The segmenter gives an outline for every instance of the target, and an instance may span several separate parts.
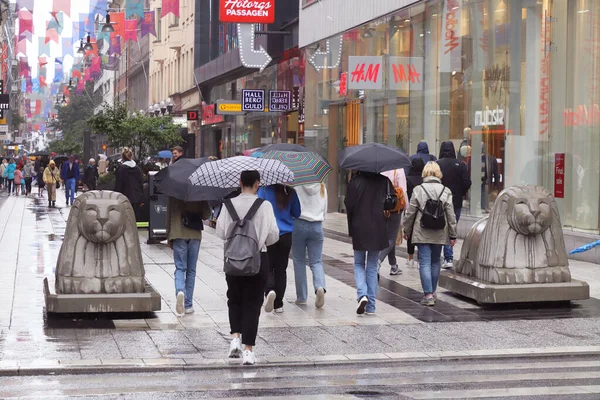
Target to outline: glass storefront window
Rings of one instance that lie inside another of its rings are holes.
[[[421,2],[328,39],[330,48],[341,41],[341,56],[332,51],[319,68],[307,67],[304,93],[306,100],[306,145],[328,158],[334,169],[329,184],[331,194],[330,211],[342,210],[348,171],[337,170],[338,153],[343,147],[370,142],[378,142],[398,146],[413,155],[420,141],[427,141],[431,153],[436,155],[442,142],[453,141],[460,160],[467,163],[473,184],[464,206],[463,215],[481,216],[489,212],[499,192],[508,186],[522,184],[542,185],[555,193],[566,227],[598,232],[600,181],[600,98],[600,0],[579,0],[558,2],[553,0],[524,1],[518,0],[441,0]],[[326,40],[304,48],[306,59],[329,45]]]

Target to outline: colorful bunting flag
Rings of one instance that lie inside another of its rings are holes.
[[[39,43],[38,51],[38,55],[44,55],[49,56],[51,55],[51,51],[50,44],[47,42],[45,37],[39,37],[38,40],[39,38],[38,45]]]
[[[126,0],[125,15],[125,19],[133,19],[131,18],[142,19],[144,12],[144,4],[143,0]]]
[[[33,13],[34,9],[34,0],[17,0],[16,5],[16,10],[19,11],[24,8]]]
[[[155,16],[155,12],[153,11],[147,11],[149,12],[144,12],[144,17],[141,24],[141,37],[145,37],[146,35],[151,34],[157,37],[156,31]]]
[[[63,12],[53,13],[52,12],[53,18],[48,22],[47,29],[48,30],[54,29],[59,35],[62,33],[64,26],[64,14]]]
[[[27,41],[25,40],[21,40],[17,42],[16,49],[17,55],[22,54],[22,55],[26,55],[27,53]]]
[[[71,0],[53,0],[53,12],[59,12],[61,11],[65,13],[65,15],[70,16],[71,6]]]
[[[179,8],[179,0],[162,0],[162,10],[161,17],[164,17],[170,13],[173,13],[178,19],[180,15]]]
[[[39,81],[40,91],[42,90],[40,89],[47,87],[46,78],[45,76],[41,75],[39,77]]]
[[[40,67],[41,67],[45,66],[48,62],[45,56],[40,56],[39,55],[38,60]]]
[[[73,56],[73,43],[71,38],[63,38],[62,43],[62,55],[64,59],[64,56],[69,55]]]
[[[115,13],[110,13],[111,20],[114,30],[115,31],[111,33],[111,38],[114,36],[119,36],[122,38],[126,37],[125,36],[125,13],[123,12],[119,12]]]
[[[56,30],[52,29],[46,31],[45,42],[46,43],[50,43],[48,42],[53,41],[57,43],[58,45],[60,38],[59,34]]]
[[[126,20],[125,23],[125,33],[124,40],[126,41],[130,40],[136,42],[137,42],[137,36],[138,28],[137,30],[138,20],[136,19],[132,19],[130,20]]]
[[[31,12],[27,10],[21,10],[18,12],[19,24],[19,36],[27,32],[34,33],[33,26],[33,16]]]
[[[121,55],[121,40],[119,36],[114,36],[111,34],[110,46],[108,51],[108,55],[110,56],[117,55]]]
[[[63,65],[61,64],[56,64],[55,67],[55,72],[53,81],[56,82],[62,82],[64,79],[64,72]]]
[[[59,86],[55,78],[55,83],[51,84],[50,93],[51,95],[55,95],[58,94]]]

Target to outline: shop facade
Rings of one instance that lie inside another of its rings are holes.
[[[592,237],[599,232],[600,157],[600,0],[441,0],[419,2],[302,48],[307,61],[301,96],[305,98],[304,143],[328,159],[334,170],[329,179],[330,211],[344,211],[343,201],[349,172],[337,168],[338,153],[345,147],[363,143],[376,142],[399,146],[412,155],[421,141],[427,142],[431,153],[437,156],[442,142],[453,141],[460,159],[468,164],[473,185],[463,210],[464,219],[473,221],[489,212],[498,193],[505,187],[522,184],[542,185],[556,196],[565,230]]]

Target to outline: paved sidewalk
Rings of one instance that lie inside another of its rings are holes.
[[[54,268],[64,231],[69,209],[63,206],[64,194],[59,192],[59,209],[47,210],[43,200],[11,197],[6,199],[0,210],[0,374],[60,366],[85,367],[108,365],[175,367],[185,365],[226,365],[224,358],[229,339],[225,281],[222,271],[222,244],[210,228],[205,233],[199,261],[194,304],[197,313],[180,318],[174,315],[173,253],[165,246],[147,245],[142,234],[141,240],[147,278],[163,297],[162,310],[156,314],[139,317],[109,315],[99,319],[47,318],[43,311],[42,280],[47,276],[53,288]],[[420,287],[416,269],[397,277],[382,276],[376,316],[357,316],[352,269],[352,250],[344,235],[345,216],[331,214],[326,225],[329,233],[324,248],[328,289],[325,308],[316,310],[311,300],[307,306],[295,306],[293,267],[288,268],[288,287],[284,314],[261,314],[257,353],[261,363],[328,362],[401,359],[415,357],[459,357],[510,354],[520,351],[525,354],[544,354],[549,351],[581,353],[600,352],[600,301],[593,299],[567,307],[507,308],[486,309],[441,291],[439,307],[432,309],[419,305]],[[600,267],[591,264],[573,263],[573,276],[589,280],[594,295],[598,296]]]

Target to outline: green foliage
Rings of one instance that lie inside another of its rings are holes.
[[[107,104],[103,105],[103,112],[92,116],[88,119],[88,123],[96,133],[106,133],[111,147],[130,147],[134,153],[134,158],[141,160],[157,150],[177,144],[181,142],[180,127],[174,124],[170,116],[153,117],[137,114],[129,115],[126,104],[122,103],[112,106]]]
[[[26,122],[25,120],[20,114],[18,109],[14,109],[12,113],[11,128],[14,132],[14,130],[19,130],[20,125]]]

